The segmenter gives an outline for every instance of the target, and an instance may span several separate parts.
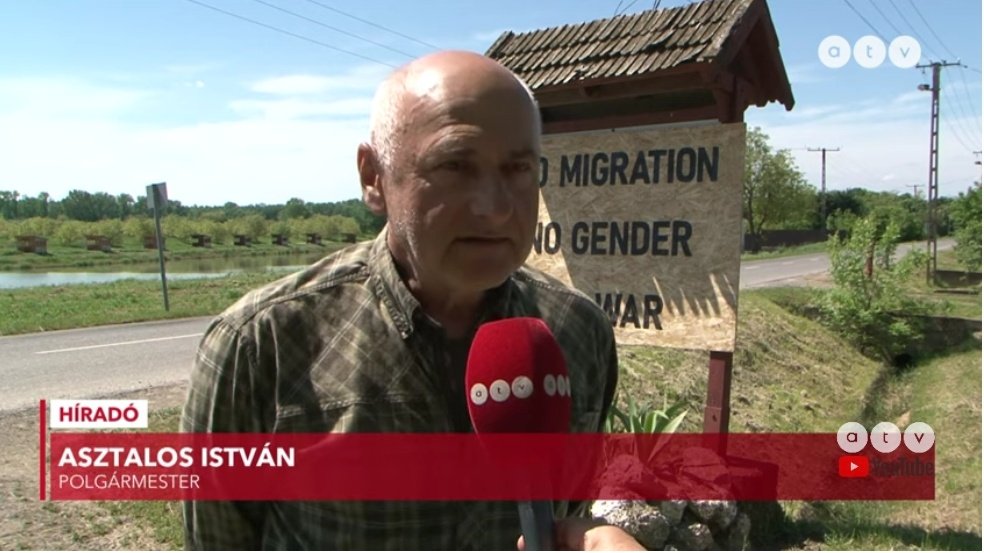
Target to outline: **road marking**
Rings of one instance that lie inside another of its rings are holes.
[[[795,261],[785,261],[780,263],[782,264],[780,265],[787,266],[796,263]]]
[[[815,262],[824,260],[824,258],[822,257],[814,257],[809,259],[809,261],[811,261]]]
[[[750,265],[743,267],[747,270],[755,270],[761,268],[761,265],[757,265],[751,266],[753,265]]]
[[[202,336],[203,332],[194,334],[166,337],[140,340],[87,346],[44,351],[35,353],[40,355],[45,354],[59,353],[86,350],[102,348],[137,344],[182,339]]]

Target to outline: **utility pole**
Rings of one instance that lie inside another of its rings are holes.
[[[914,189],[912,194],[914,198],[918,198],[918,189],[922,187],[922,185],[918,184],[914,184],[910,185],[907,185],[906,188],[910,188]]]
[[[821,207],[820,216],[822,229],[826,231],[826,169],[826,154],[828,151],[832,152],[836,152],[840,151],[840,148],[832,148],[821,147],[817,148],[807,148],[808,151],[813,152],[821,152],[821,164],[822,168],[821,177]]]
[[[953,63],[945,61],[919,65],[915,67],[923,69],[932,68],[932,85],[920,84],[917,89],[932,92],[930,143],[930,154],[929,175],[927,187],[927,283],[931,284],[937,268],[937,251],[936,204],[938,196],[939,134],[940,86],[941,68],[951,66],[959,66],[959,62]]]

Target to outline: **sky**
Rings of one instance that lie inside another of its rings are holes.
[[[460,0],[127,0],[0,0],[0,188],[34,196],[43,191],[60,200],[72,189],[142,195],[147,184],[167,181],[169,197],[188,205],[282,203],[295,196],[310,202],[340,201],[360,196],[354,153],[368,135],[368,115],[374,89],[392,68],[436,49],[463,49],[484,52],[504,30],[519,32],[652,9],[652,0],[498,0],[491,2]],[[808,148],[839,149],[827,154],[826,186],[831,190],[859,187],[880,191],[924,194],[928,175],[931,94],[916,88],[931,79],[930,71],[898,68],[888,58],[876,68],[863,68],[852,58],[842,68],[825,67],[819,55],[821,41],[834,34],[853,44],[866,35],[879,35],[887,45],[900,34],[910,36],[920,45],[921,61],[959,61],[966,66],[942,70],[939,195],[954,196],[982,177],[973,152],[981,150],[981,1],[972,0],[768,0],[796,103],[789,113],[779,104],[747,109],[745,122],[766,132],[773,147],[789,149],[809,182],[820,188],[821,156]],[[662,0],[660,7],[682,6],[687,0]]]

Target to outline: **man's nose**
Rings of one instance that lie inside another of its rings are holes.
[[[485,218],[494,224],[505,223],[512,215],[515,200],[510,192],[507,180],[500,176],[483,178],[476,189],[471,201],[471,211],[476,216]]]

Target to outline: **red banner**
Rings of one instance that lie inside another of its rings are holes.
[[[703,434],[642,435],[638,434],[240,434],[60,433],[51,433],[51,498],[59,500],[178,500],[442,500],[601,499],[870,500],[933,499],[935,495],[935,448],[918,454],[901,447],[889,454],[869,448],[845,459],[834,434],[727,434],[727,456],[714,453],[719,436]],[[852,475],[852,464],[860,466],[863,457],[865,468]]]

